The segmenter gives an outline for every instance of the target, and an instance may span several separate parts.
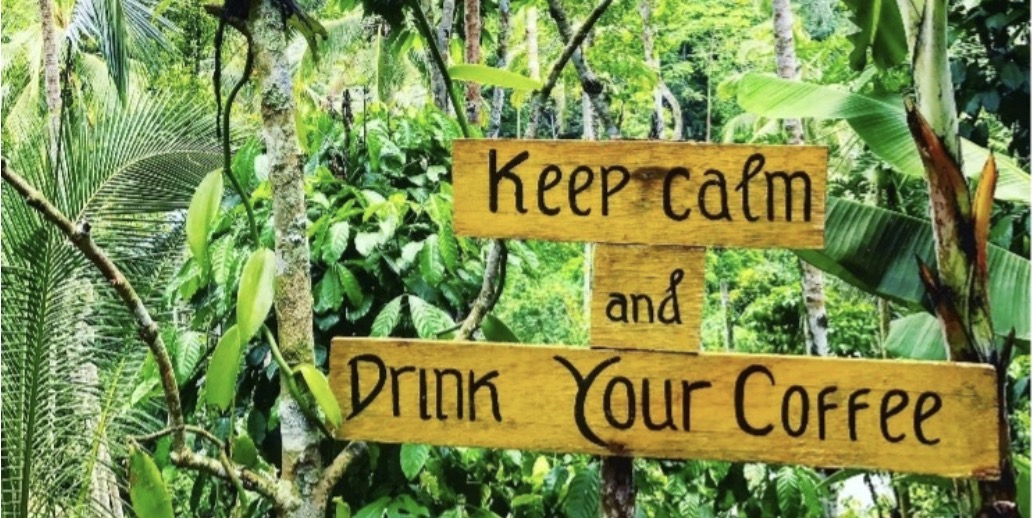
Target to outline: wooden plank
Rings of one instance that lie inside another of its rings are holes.
[[[453,141],[455,230],[458,234],[502,238],[529,238],[568,241],[709,246],[821,248],[823,244],[827,151],[824,147],[793,146],[718,145],[652,141],[611,141],[607,142],[479,139]]]
[[[590,344],[594,347],[679,351],[699,351],[704,277],[705,249],[683,247],[599,244],[595,248],[592,280]]]
[[[827,467],[855,467],[954,476],[995,477],[999,452],[994,371],[988,365],[731,354],[687,354],[388,339],[335,338],[330,355],[330,383],[346,417],[337,434],[342,439],[577,452],[608,455],[787,463]]]

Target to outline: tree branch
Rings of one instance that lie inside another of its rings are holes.
[[[222,461],[201,455],[186,449],[171,452],[170,458],[176,466],[204,472],[216,477],[232,482],[235,477],[241,482],[242,486],[259,494],[268,499],[279,510],[288,510],[296,508],[301,504],[298,498],[290,491],[289,486],[284,486],[264,476],[249,470],[237,467],[232,467],[230,472]],[[224,451],[220,451],[221,455],[225,455]]]
[[[504,240],[492,240],[480,293],[474,301],[469,313],[457,332],[456,340],[469,340],[486,314],[490,312],[501,293],[504,281],[503,268],[507,254]]]
[[[316,486],[313,493],[313,497],[317,503],[321,501],[325,507],[334,487],[342,477],[353,460],[366,451],[367,447],[367,443],[360,441],[353,441],[339,453],[325,470],[322,477]]]
[[[73,223],[45,197],[18,174],[10,170],[6,159],[1,159],[2,179],[12,187],[25,199],[26,203],[66,235],[73,245],[96,267],[117,293],[136,321],[139,335],[149,348],[158,367],[173,432],[173,450],[182,449],[184,442],[184,424],[179,392],[170,357],[161,337],[158,326],[151,317],[141,298],[121,271],[92,239],[88,223]]]
[[[561,36],[567,43],[567,49],[572,49],[570,57],[576,67],[582,88],[587,95],[600,120],[605,127],[609,138],[615,139],[620,137],[619,131],[614,122],[608,106],[601,95],[602,89],[601,83],[590,68],[579,48],[598,19],[608,7],[611,2],[604,1],[592,12],[576,34],[572,30],[565,12],[558,0],[549,0],[549,11],[550,15],[556,23]],[[539,115],[537,111],[531,111],[531,124],[536,126]],[[559,72],[566,62],[559,62]]]

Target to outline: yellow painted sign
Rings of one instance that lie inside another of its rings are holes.
[[[996,478],[999,454],[995,373],[988,365],[728,354],[687,354],[391,339],[335,338],[330,353],[330,383],[346,417],[336,434],[343,439],[578,452],[608,455],[788,463],[827,467],[853,467],[965,477]]]
[[[453,142],[454,221],[456,233],[473,236],[620,243],[713,246],[819,248],[823,247],[827,150],[822,147],[794,146],[715,145],[652,141],[559,141],[474,139]]]
[[[703,292],[705,249],[683,247],[599,244],[595,246],[591,303],[591,342],[593,347],[638,349],[644,350],[699,351]]]

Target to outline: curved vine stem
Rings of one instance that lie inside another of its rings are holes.
[[[423,37],[427,42],[433,60],[443,78],[458,121],[460,125],[462,133],[465,138],[471,138],[470,130],[465,115],[464,107],[462,106],[452,85],[451,78],[446,65],[435,41],[433,32],[417,0],[409,0],[408,2],[412,9],[419,30]]]
[[[229,124],[232,105],[238,93],[249,79],[253,70],[254,54],[252,50],[252,37],[246,27],[242,29],[238,27],[238,31],[245,37],[247,44],[247,53],[244,70],[240,79],[233,87],[226,99],[225,108],[222,113],[223,119],[222,124],[223,172],[229,179],[234,189],[240,197],[246,211],[251,235],[256,247],[260,245],[260,237],[252,204],[238,178],[233,173],[231,169]]]

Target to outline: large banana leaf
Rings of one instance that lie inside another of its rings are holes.
[[[896,169],[908,175],[920,177],[924,175],[924,168],[906,123],[904,107],[900,96],[878,98],[850,92],[839,88],[783,79],[759,74],[746,74],[738,84],[738,102],[745,110],[765,117],[788,118],[845,119],[873,153]],[[1029,204],[1030,175],[1008,157],[997,155],[999,174],[995,199]],[[980,173],[988,155],[988,150],[962,138],[963,167],[965,175],[973,177]]]
[[[915,308],[926,304],[925,291],[918,276],[917,257],[929,264],[935,265],[932,228],[928,222],[857,202],[829,197],[825,227],[825,248],[821,250],[799,250],[795,253],[813,265],[863,290]],[[999,335],[1005,335],[1013,328],[1019,341],[1028,343],[1030,331],[1029,260],[994,245],[989,244],[990,300],[995,331]]]
[[[898,319],[891,322],[890,329],[885,341],[884,347],[889,354],[894,357],[935,361],[941,361],[946,359],[946,345],[941,326],[936,317],[927,312],[919,312]]]
[[[103,437],[150,431],[163,424],[127,405],[134,380],[131,374],[146,355],[126,312],[74,247],[9,188],[1,190],[2,207],[4,318],[0,320],[4,341],[0,354],[3,426],[2,437],[3,516],[103,515],[96,499],[113,494],[94,491],[95,466],[123,472],[105,452],[122,446]],[[143,297],[149,299],[162,291],[163,281],[172,270],[168,265],[182,248],[181,216],[175,211],[186,208],[196,184],[222,160],[210,128],[211,115],[187,98],[157,100],[140,95],[130,97],[124,107],[113,97],[90,120],[80,113],[66,120],[58,169],[49,161],[46,129],[41,123],[20,133],[15,145],[3,150],[11,168],[22,175],[71,219],[90,224],[92,235],[112,254]],[[120,433],[105,433],[111,427],[119,427]]]

